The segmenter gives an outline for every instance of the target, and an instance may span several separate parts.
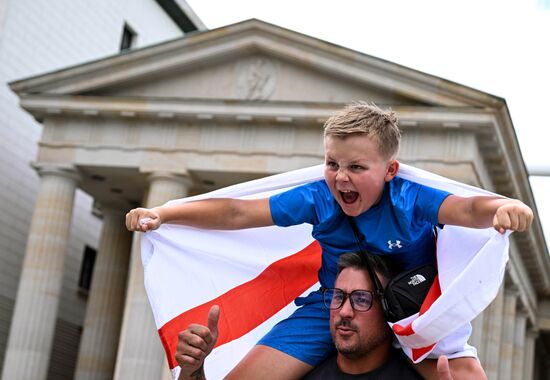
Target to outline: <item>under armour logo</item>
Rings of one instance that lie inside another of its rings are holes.
[[[410,284],[408,285],[415,286],[427,280],[426,279],[424,276],[420,274],[413,275],[415,276],[410,277],[410,281],[407,283]]]
[[[397,240],[393,244],[391,240],[388,240],[388,247],[389,249],[398,248],[402,248],[401,241]]]

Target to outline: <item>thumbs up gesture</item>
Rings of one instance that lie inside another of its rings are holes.
[[[218,323],[220,312],[219,306],[215,305],[211,307],[208,316],[208,326],[196,324],[191,324],[183,331],[178,334],[178,343],[175,358],[181,368],[179,379],[204,379],[204,371],[203,367],[205,359],[214,347],[218,337]]]

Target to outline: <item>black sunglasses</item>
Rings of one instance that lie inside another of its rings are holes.
[[[325,307],[331,310],[336,310],[342,307],[348,297],[353,310],[361,312],[368,311],[372,307],[374,295],[373,291],[363,290],[354,290],[349,294],[338,288],[325,288],[323,291],[323,300]]]

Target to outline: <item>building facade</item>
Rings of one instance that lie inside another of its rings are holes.
[[[73,211],[72,200],[78,188],[90,196],[102,214],[103,220],[76,366],[76,378],[154,379],[169,376],[143,288],[143,275],[139,257],[139,243],[125,231],[122,222],[126,210],[137,205],[154,206],[174,198],[201,193],[242,181],[317,164],[323,161],[322,125],[328,116],[352,100],[369,100],[398,112],[403,135],[400,161],[523,201],[537,210],[505,100],[473,89],[256,20],[251,20],[11,83],[22,107],[43,126],[33,166],[39,175],[37,201],[34,207],[17,302],[27,307],[15,308],[7,358],[51,357],[47,346],[37,349],[35,339],[23,330],[54,330],[53,317],[65,315],[46,300],[53,290],[58,298],[69,255],[67,249]],[[490,379],[542,379],[548,376],[548,360],[550,317],[547,305],[550,288],[550,260],[538,218],[529,232],[512,235],[509,264],[501,291],[489,308],[475,320],[472,339]],[[24,378],[20,368],[12,366],[3,378]],[[29,313],[29,305],[44,305],[39,312]],[[11,336],[20,337],[20,343],[11,345]],[[102,363],[110,363],[111,374]]]
[[[0,144],[3,154],[0,160],[0,213],[9,221],[0,234],[0,373],[3,365],[27,240],[40,183],[39,177],[31,165],[36,159],[42,125],[19,107],[17,97],[6,84],[13,80],[55,70],[106,56],[119,54],[121,49],[136,48],[180,37],[191,31],[205,28],[184,1],[160,1],[148,0],[126,1],[105,1],[63,0],[55,1],[37,0],[0,0]],[[91,262],[99,242],[101,220],[92,213],[94,199],[79,189],[74,196],[73,214],[68,236],[59,304],[59,311],[54,319],[55,329],[49,363],[49,378],[56,379],[72,378],[88,299],[89,269],[82,267],[84,262]]]

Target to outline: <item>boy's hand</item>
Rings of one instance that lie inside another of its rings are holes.
[[[204,378],[204,373],[200,377],[199,375],[203,370],[204,360],[214,347],[218,337],[218,323],[220,312],[219,306],[215,305],[211,307],[208,316],[208,327],[203,325],[193,324],[189,325],[185,330],[179,333],[178,338],[178,343],[175,358],[181,368],[181,378],[193,377],[194,378]]]
[[[530,226],[533,220],[533,212],[529,207],[520,201],[516,200],[513,200],[500,206],[496,211],[493,220],[493,226],[499,233],[504,234],[506,230],[517,231],[521,232],[527,230]]]
[[[145,232],[157,229],[161,224],[162,222],[158,213],[155,209],[137,208],[132,210],[126,214],[126,226],[129,231],[138,231]]]

